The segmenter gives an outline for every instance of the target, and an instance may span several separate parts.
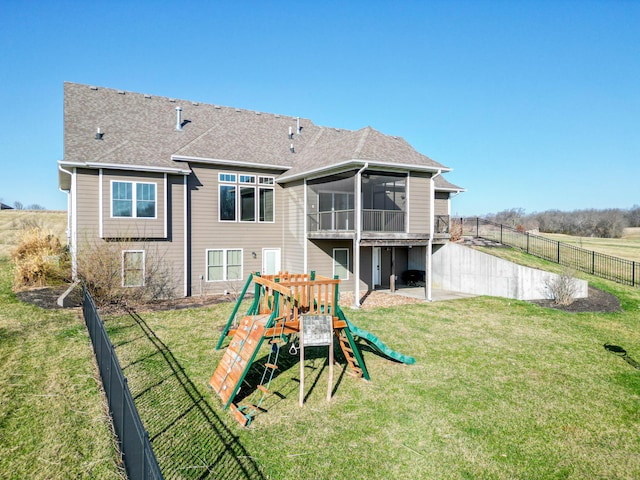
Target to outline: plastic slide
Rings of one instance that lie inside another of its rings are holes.
[[[375,335],[365,330],[359,328],[345,318],[349,329],[352,334],[361,338],[368,342],[371,346],[386,356],[402,363],[410,365],[415,363],[415,358],[402,354],[391,349],[387,346]]]

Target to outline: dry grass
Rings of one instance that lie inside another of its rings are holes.
[[[71,276],[69,257],[59,240],[52,231],[38,227],[33,227],[23,231],[17,246],[13,249],[11,257],[15,265],[14,284],[14,289],[18,290],[28,287],[41,287],[47,285],[55,285],[68,282]]]
[[[34,227],[49,230],[57,237],[62,245],[66,245],[67,211],[48,211],[44,210],[40,211],[16,210],[0,210],[0,257],[10,255],[12,250],[18,243],[20,238],[24,231]]]

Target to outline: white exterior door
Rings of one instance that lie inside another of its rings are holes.
[[[280,272],[281,268],[281,251],[278,247],[278,249],[263,249],[263,253],[262,258],[263,258],[262,273],[268,275],[274,275]]]
[[[380,266],[381,258],[381,247],[372,247],[372,277],[373,289],[377,285],[381,285],[381,270]]]

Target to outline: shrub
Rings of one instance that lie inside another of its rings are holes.
[[[124,306],[129,304],[146,303],[161,300],[172,299],[176,297],[176,287],[170,265],[164,261],[164,257],[156,245],[137,242],[130,240],[106,241],[96,239],[83,242],[82,247],[77,258],[77,275],[85,284],[98,306]],[[143,286],[139,287],[123,286],[122,270],[123,266],[123,254],[125,250],[145,250],[144,279]]]
[[[26,287],[59,284],[69,281],[71,272],[68,252],[61,244],[58,239],[50,230],[38,227],[33,227],[24,230],[20,237],[18,244],[12,252],[11,257],[15,265],[14,288],[18,290]]]
[[[568,306],[574,302],[577,288],[574,272],[571,268],[564,268],[561,273],[546,281],[546,286],[551,298],[556,305]]]
[[[450,232],[450,241],[455,242],[459,241],[463,235],[463,225],[461,220],[451,218],[449,234]]]

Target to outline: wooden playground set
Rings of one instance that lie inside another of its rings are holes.
[[[415,359],[390,349],[374,335],[353,325],[346,317],[338,304],[340,279],[317,276],[314,271],[309,274],[284,274],[261,276],[257,273],[250,275],[215,348],[220,349],[226,337],[232,338],[209,383],[210,387],[220,396],[225,409],[229,408],[238,422],[245,427],[262,410],[261,403],[272,394],[270,386],[276,372],[281,349],[289,343],[292,335],[310,339],[322,337],[321,343],[310,343],[314,345],[329,345],[332,354],[334,334],[353,376],[371,380],[356,338],[364,340],[374,349],[390,359],[407,364],[415,364]],[[261,370],[261,378],[252,396],[241,404],[233,403],[246,376],[252,366]],[[236,321],[238,310],[252,283],[254,287],[253,300],[246,314]],[[258,352],[265,341],[270,345],[268,356],[264,364],[255,361]],[[304,348],[310,344],[300,342],[302,368]],[[321,322],[325,318],[327,322],[327,327],[323,332]],[[323,343],[328,335],[331,343]],[[312,325],[316,331],[308,329]]]

